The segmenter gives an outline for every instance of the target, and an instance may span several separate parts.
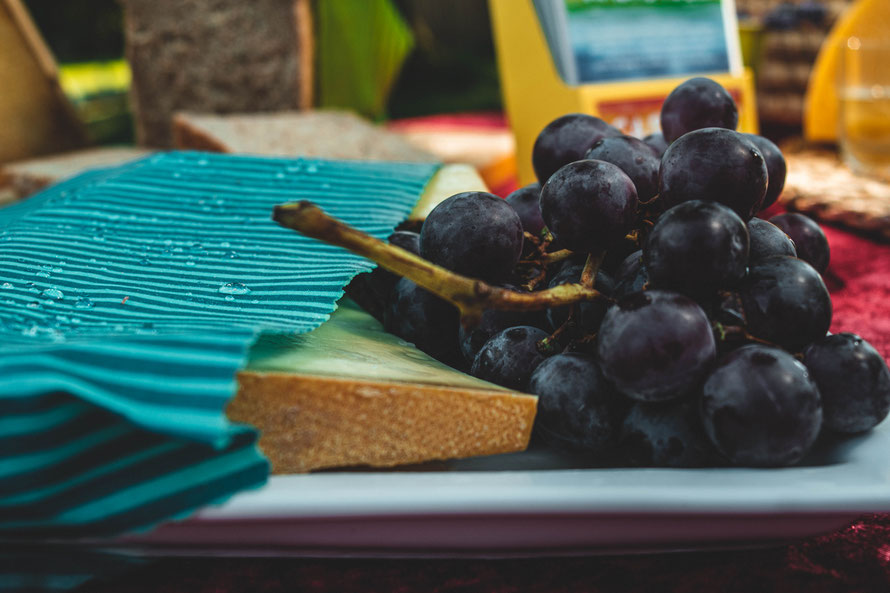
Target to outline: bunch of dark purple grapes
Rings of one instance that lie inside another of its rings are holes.
[[[567,283],[581,283],[598,290],[602,298],[535,312],[487,310],[474,328],[461,327],[457,308],[406,279],[378,269],[368,283],[379,296],[386,328],[440,360],[488,381],[540,396],[534,435],[545,443],[586,456],[591,462],[611,465],[702,466],[720,465],[785,466],[801,461],[821,434],[840,435],[867,431],[883,420],[890,409],[890,373],[882,357],[864,339],[852,334],[828,334],[833,307],[821,275],[828,265],[829,247],[822,229],[807,217],[792,212],[764,220],[755,216],[777,200],[785,181],[786,163],[779,149],[766,138],[736,132],[738,109],[726,89],[708,79],[694,78],[677,87],[664,102],[661,114],[662,131],[642,140],[628,136],[596,117],[570,113],[546,125],[534,144],[533,163],[539,182],[519,189],[504,200],[479,191],[454,195],[433,210],[418,233],[397,232],[390,241],[452,271],[517,291],[531,292]]]

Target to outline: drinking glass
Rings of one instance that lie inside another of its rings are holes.
[[[890,182],[890,39],[870,39],[850,36],[841,46],[838,73],[839,121],[839,145],[843,161],[857,173],[878,177]]]

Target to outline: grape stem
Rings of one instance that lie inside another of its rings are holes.
[[[537,286],[546,279],[547,274],[546,267],[543,267],[537,275],[529,280],[526,284],[522,285],[529,291],[534,291]]]
[[[777,348],[781,348],[779,345],[753,335],[745,327],[737,326],[725,325],[721,323],[717,323],[716,328],[720,336],[720,340],[723,341],[730,337],[741,337],[746,340],[760,344]]]
[[[558,345],[557,341],[560,336],[572,325],[577,306],[573,304],[569,308],[569,313],[565,322],[550,335],[539,341],[537,345],[539,352],[547,354],[554,352]]]
[[[597,250],[589,254],[582,272],[580,280],[581,285],[589,288],[593,288],[598,270],[604,260],[605,254],[605,250]]]
[[[529,260],[524,260],[519,263],[539,263],[543,265],[546,265],[567,259],[575,253],[567,249],[557,251],[543,254],[540,257]]]
[[[535,252],[542,254],[546,252],[544,247],[542,245],[543,240],[530,233],[524,230],[523,234],[526,241],[530,241],[535,247]],[[543,245],[547,245],[544,241]]]
[[[430,262],[410,252],[372,237],[327,214],[312,202],[300,201],[274,207],[272,219],[280,225],[297,231],[309,237],[344,248],[356,254],[371,260],[394,273],[408,278],[421,287],[452,303],[460,310],[462,321],[466,326],[476,325],[485,309],[498,309],[522,311],[531,311],[571,304],[582,301],[592,301],[610,298],[593,289],[576,284],[566,284],[534,293],[523,293],[490,285],[482,281],[457,274]]]

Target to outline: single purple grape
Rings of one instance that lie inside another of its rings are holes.
[[[817,385],[822,399],[825,427],[836,432],[845,433],[856,433],[869,430],[885,419],[890,411],[890,372],[884,359],[869,343],[857,335],[849,333],[841,333],[828,336],[810,345],[804,352],[804,361]]]
[[[785,158],[778,147],[770,140],[762,136],[751,134],[742,134],[756,146],[763,156],[767,165],[768,175],[768,183],[767,192],[761,205],[761,211],[774,204],[783,191],[785,183],[787,171],[787,166]]]
[[[659,177],[659,198],[665,210],[685,201],[698,200],[718,202],[732,209],[746,222],[759,210],[768,186],[768,173],[764,158],[755,145],[738,133],[724,128],[704,128],[687,133],[672,143],[662,159]]]
[[[819,390],[804,365],[781,349],[759,345],[746,345],[726,355],[705,381],[701,403],[701,411],[706,433],[720,452],[735,465],[762,467],[774,467],[791,465],[800,461],[811,448],[820,431],[823,416]]]
[[[777,226],[767,221],[756,217],[747,222],[750,241],[749,262],[753,264],[774,256],[786,256],[797,257],[794,241]]]
[[[832,315],[832,305],[828,291],[820,275],[812,266],[800,259],[784,256],[775,256],[750,266],[748,274],[739,287],[738,292],[743,308],[748,331],[755,336],[796,352],[808,344],[824,337],[830,326]]]
[[[717,465],[719,456],[704,431],[696,399],[652,403],[635,403],[625,418],[620,433],[618,450],[625,464],[634,467],[704,467]]]
[[[666,142],[672,143],[685,134],[698,129],[715,127],[735,130],[738,124],[738,109],[731,95],[718,83],[707,78],[697,77],[688,80],[676,87],[664,101],[661,111],[661,128]]]
[[[649,285],[649,274],[643,260],[642,249],[628,256],[622,264],[621,268],[616,275],[616,283],[613,295],[615,299],[622,299],[627,296],[648,289]]]
[[[661,132],[657,132],[648,135],[643,138],[643,142],[650,147],[653,152],[658,159],[661,159],[669,144],[666,140]]]
[[[488,281],[495,281],[507,279],[520,258],[523,244],[523,231],[519,216],[514,209],[501,198],[485,192],[463,192],[450,197],[439,204],[430,212],[423,225],[420,235],[420,245],[422,257],[457,273]]]
[[[748,262],[749,239],[746,225],[732,210],[718,203],[694,200],[685,202],[671,208],[661,215],[651,232],[643,250],[645,264],[653,287],[669,289],[692,296],[706,295],[736,285],[745,275]]]
[[[552,121],[540,132],[533,146],[532,161],[537,178],[542,185],[560,168],[572,162],[583,159],[586,152],[599,140],[605,137],[621,135],[621,131],[597,117],[578,113],[572,113],[560,117]]]
[[[660,159],[654,156],[650,147],[640,140],[630,136],[616,136],[600,139],[585,155],[586,159],[598,160],[608,162],[617,166],[629,176],[633,181],[639,201],[648,201],[658,193],[658,175],[660,164]]]
[[[768,221],[783,231],[793,240],[798,257],[811,265],[821,274],[827,269],[830,258],[830,248],[826,237],[820,226],[814,221],[805,215],[797,213],[784,213],[772,217]]]
[[[518,391],[527,391],[529,379],[534,370],[548,356],[537,347],[539,342],[549,335],[536,327],[520,326],[507,329],[494,335],[479,351],[471,369],[471,374],[481,379]]]
[[[635,400],[647,402],[675,399],[687,394],[698,385],[710,368],[716,355],[716,345],[709,320],[699,305],[689,298],[679,294],[660,290],[651,290],[636,293],[624,298],[608,310],[597,335],[596,349],[603,373],[620,392]]]
[[[546,226],[542,217],[540,203],[541,185],[536,182],[520,188],[509,194],[504,200],[511,205],[520,217],[523,230],[537,237]]]
[[[528,391],[538,396],[538,405],[534,428],[535,433],[545,442],[559,449],[601,458],[614,447],[620,420],[623,416],[627,403],[604,379],[595,358],[581,353],[566,353],[553,356],[540,363],[531,376]]]
[[[543,217],[553,236],[569,249],[578,252],[588,252],[620,244],[636,224],[638,200],[632,180],[614,164],[593,160],[581,160],[566,165],[553,174],[542,189],[541,206]]]

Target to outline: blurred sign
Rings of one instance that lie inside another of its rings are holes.
[[[738,75],[742,72],[741,54],[733,0],[535,0],[534,5],[559,72],[568,84],[572,84],[683,76],[707,72],[729,72]]]

